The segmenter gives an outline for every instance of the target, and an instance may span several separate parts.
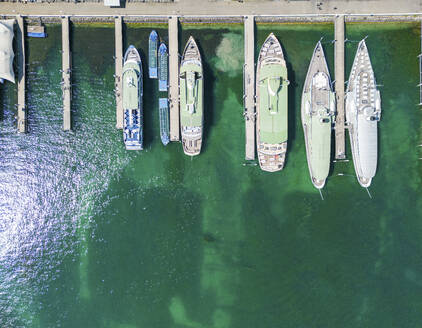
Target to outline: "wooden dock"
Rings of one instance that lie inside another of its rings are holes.
[[[345,116],[344,109],[345,105],[344,74],[345,65],[344,60],[344,42],[345,38],[344,29],[344,15],[338,15],[334,18],[335,26],[335,87],[337,106],[337,111],[335,125],[335,159],[345,159]]]
[[[177,141],[180,139],[179,114],[179,64],[178,41],[178,16],[170,16],[168,23],[169,47],[169,94],[170,116],[170,141]]]
[[[254,16],[249,15],[244,17],[244,42],[245,46],[244,51],[245,60],[243,76],[244,102],[245,133],[245,160],[255,160],[255,67],[254,54],[255,50],[254,33]]]
[[[69,35],[69,17],[62,17],[62,79],[63,101],[63,130],[66,131],[71,130],[71,59]]]
[[[17,57],[18,79],[18,103],[17,124],[18,132],[22,133],[26,133],[26,119],[27,121],[26,112],[26,106],[25,95],[26,91],[25,86],[26,81],[25,68],[25,35],[24,22],[23,17],[19,15],[17,18],[18,25],[17,34]]]
[[[122,23],[122,19],[121,16],[115,17],[115,85],[116,107],[116,129],[123,129],[123,114],[122,91],[122,81],[123,55],[123,46]]]

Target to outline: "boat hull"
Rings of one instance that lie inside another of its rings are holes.
[[[288,92],[287,87],[290,83],[287,79],[287,69],[280,43],[275,36],[271,33],[265,41],[260,51],[257,65],[256,84],[257,95],[256,99],[257,103],[256,131],[257,143],[257,151],[260,168],[265,171],[270,172],[275,172],[283,169],[287,150],[288,115],[287,111],[288,101]]]
[[[141,59],[138,52],[134,46],[129,46],[125,54],[122,77],[122,85],[123,116],[123,136],[126,150],[143,150],[143,114],[142,99],[143,91],[142,68]]]
[[[314,50],[306,78],[302,94],[301,109],[301,117],[304,134],[308,167],[312,183],[318,189],[323,188],[329,173],[331,150],[331,136],[332,124],[335,111],[335,95],[331,86],[331,79],[322,46],[319,41]]]
[[[164,43],[162,43],[159,48],[158,54],[159,54],[158,60],[159,66],[158,74],[159,90],[160,91],[166,92],[168,88],[168,55],[167,48]]]
[[[193,37],[190,37],[185,48],[180,66],[179,74],[180,96],[180,114],[181,136],[184,153],[189,156],[195,156],[200,154],[202,145],[203,127],[203,71],[201,58],[199,49]]]
[[[158,39],[158,35],[154,29],[150,34],[149,39],[149,51],[148,49],[149,55],[148,70],[149,74],[149,78],[156,79],[158,76],[158,66],[157,57]]]
[[[163,145],[166,146],[169,142],[170,141],[169,134],[169,118],[168,99],[166,98],[159,98],[159,110],[160,130],[160,137]]]
[[[357,178],[361,186],[366,188],[370,186],[373,178],[376,174],[378,154],[378,123],[381,117],[381,101],[380,94],[376,87],[376,82],[369,55],[365,42],[363,39],[359,44],[350,75],[346,92],[346,121],[348,128],[352,152],[354,166]]]

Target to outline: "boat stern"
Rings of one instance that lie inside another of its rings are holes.
[[[128,150],[143,150],[143,149],[142,145],[138,144],[128,144],[126,143],[125,145],[125,149]]]
[[[284,167],[286,155],[287,146],[287,142],[284,142],[280,144],[275,144],[271,145],[262,143],[258,145],[258,158],[260,167],[263,171],[272,172],[281,171]]]
[[[186,155],[191,156],[195,156],[200,154],[202,143],[202,139],[200,138],[197,139],[185,138],[182,137],[183,150]]]
[[[143,148],[143,141],[142,130],[138,128],[125,128],[123,132],[124,140],[124,142],[126,150],[142,150]]]
[[[167,86],[167,81],[165,80],[159,80],[159,91],[163,91],[163,92],[167,91],[168,85]]]
[[[182,127],[182,142],[184,153],[189,156],[195,156],[200,154],[202,143],[202,128],[200,127]]]
[[[159,137],[161,137],[161,141],[164,146],[165,146],[169,143],[170,139],[169,141],[169,136],[167,134],[163,134]]]
[[[154,79],[156,79],[158,76],[158,71],[157,67],[149,67],[149,78]]]

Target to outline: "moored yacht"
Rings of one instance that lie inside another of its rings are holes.
[[[301,109],[301,116],[306,148],[308,167],[312,183],[318,189],[323,188],[329,172],[331,148],[331,134],[333,119],[335,112],[335,94],[332,88],[330,75],[321,42],[318,42],[315,48],[311,59],[302,94]]]
[[[124,117],[123,122],[123,136],[126,149],[131,150],[141,150],[143,146],[143,119],[142,96],[143,92],[142,69],[141,59],[137,50],[132,44],[127,50],[124,57],[124,61],[122,77],[122,90],[123,112]]]
[[[256,78],[256,107],[257,113],[256,126],[257,148],[259,163],[262,170],[272,172],[282,170],[284,166],[287,148],[288,132],[288,90],[287,69],[281,45],[272,32],[267,38],[261,48],[258,59]]]
[[[194,156],[199,154],[201,150],[203,131],[203,70],[200,52],[198,47],[192,35],[188,41],[184,50],[179,72],[180,98],[180,122],[182,142],[184,153],[190,156]]]
[[[366,188],[370,186],[372,180],[375,175],[377,166],[378,140],[378,123],[381,117],[381,100],[380,93],[377,89],[376,82],[365,40],[362,40],[359,44],[352,67],[346,91],[346,104],[345,108],[346,118],[346,123],[348,127],[354,165],[357,178],[361,186]]]

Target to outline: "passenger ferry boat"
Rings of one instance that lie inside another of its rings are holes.
[[[160,130],[160,134],[161,140],[164,146],[166,146],[169,142],[170,141],[169,136],[169,118],[168,99],[166,98],[159,98],[159,112]]]
[[[158,53],[159,59],[158,73],[159,87],[159,91],[167,91],[168,85],[168,54],[166,45],[163,43],[161,43]]]
[[[260,168],[265,171],[272,172],[283,170],[287,148],[288,130],[288,88],[289,82],[287,78],[287,69],[286,64],[281,46],[278,40],[272,32],[267,38],[261,48],[258,59],[256,76],[257,110],[256,130],[257,142],[257,151]]]
[[[329,173],[331,149],[331,137],[332,125],[335,112],[335,94],[332,88],[330,75],[321,42],[318,42],[314,50],[305,81],[302,95],[301,110],[301,117],[305,140],[308,167],[312,183],[318,189],[322,189],[324,186]]]
[[[352,67],[346,91],[346,104],[345,108],[346,120],[348,127],[354,165],[357,178],[361,186],[365,188],[369,187],[376,172],[377,165],[378,141],[378,123],[381,117],[381,100],[380,93],[377,89],[376,82],[365,40],[363,40],[359,43],[358,48]]]
[[[194,156],[199,154],[201,150],[203,131],[203,70],[200,52],[198,47],[192,35],[188,41],[184,50],[179,72],[180,98],[180,122],[182,142],[184,153],[189,156]]]
[[[149,78],[156,79],[158,74],[157,71],[157,57],[158,39],[158,35],[154,29],[150,34],[149,39],[149,63],[148,61],[149,67]]]

